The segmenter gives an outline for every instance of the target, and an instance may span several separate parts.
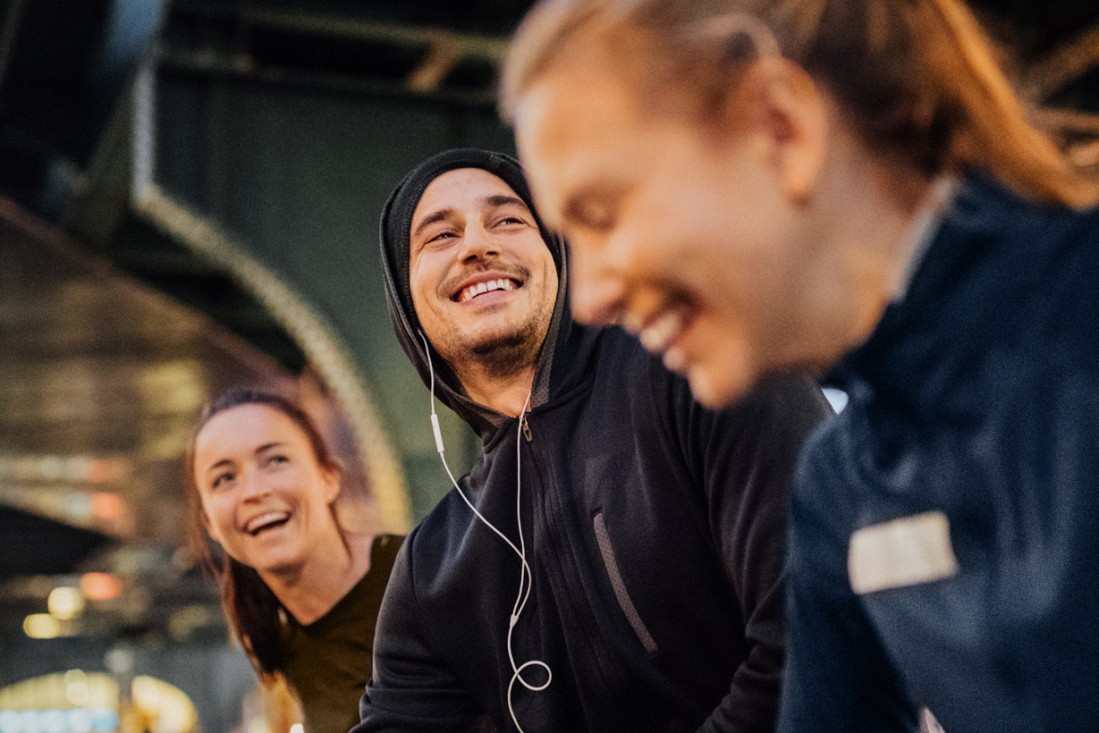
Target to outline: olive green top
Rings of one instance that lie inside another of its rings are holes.
[[[358,704],[372,670],[372,654],[377,615],[392,567],[403,538],[395,535],[379,535],[372,544],[370,569],[356,585],[324,616],[309,625],[300,624],[287,614],[280,630],[279,647],[286,679],[301,701],[306,733],[346,733],[359,721]]]

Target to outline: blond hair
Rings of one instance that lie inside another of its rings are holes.
[[[875,150],[900,157],[926,176],[976,167],[985,169],[1012,189],[1033,200],[1085,207],[1099,199],[1099,184],[1083,175],[1044,132],[1030,122],[1033,110],[1019,98],[1004,73],[992,45],[973,16],[958,0],[561,0],[542,0],[523,21],[510,47],[501,77],[500,102],[504,117],[512,120],[517,98],[560,59],[583,48],[600,48],[615,60],[615,70],[641,94],[655,100],[675,100],[703,118],[719,106],[735,86],[738,75],[753,58],[769,53],[769,48],[802,66],[843,108],[864,141]]]

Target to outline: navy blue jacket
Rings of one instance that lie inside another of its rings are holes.
[[[780,728],[784,733],[915,731],[915,707],[926,704],[948,733],[1069,732],[1099,730],[1099,214],[1031,204],[975,174],[963,184],[900,302],[891,304],[873,335],[836,368],[833,381],[851,397],[845,412],[812,437],[797,475],[790,532],[790,640]]]

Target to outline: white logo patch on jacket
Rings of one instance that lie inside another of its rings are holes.
[[[951,542],[948,518],[942,511],[932,511],[865,527],[855,531],[850,538],[848,557],[848,570],[851,587],[856,593],[861,594],[929,582],[953,576],[958,573],[958,565]]]

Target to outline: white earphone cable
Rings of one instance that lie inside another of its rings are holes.
[[[425,335],[420,330],[419,335],[423,341],[429,369],[430,395],[430,416],[437,449],[446,472],[457,492],[479,520],[503,540],[519,558],[521,565],[519,588],[508,622],[507,639],[507,648],[509,660],[513,673],[508,685],[507,698],[508,710],[519,733],[524,733],[513,706],[512,695],[514,684],[517,680],[530,691],[537,692],[546,689],[552,681],[552,670],[543,660],[529,660],[517,666],[512,647],[513,631],[532,592],[533,576],[525,554],[525,538],[523,532],[521,509],[521,453],[523,424],[530,406],[531,395],[529,391],[518,420],[516,447],[516,515],[519,543],[518,547],[502,532],[480,513],[461,488],[453,475],[444,455],[445,450],[435,405],[434,386],[435,380],[429,345]],[[521,674],[529,667],[545,668],[546,680],[539,685],[527,681]]]

